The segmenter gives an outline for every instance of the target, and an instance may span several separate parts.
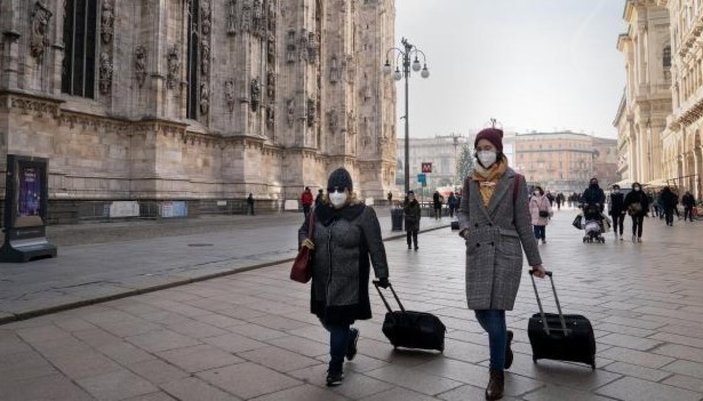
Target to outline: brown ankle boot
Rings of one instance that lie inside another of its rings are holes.
[[[490,378],[485,392],[486,400],[498,400],[502,398],[504,394],[504,371],[499,369],[490,369]]]

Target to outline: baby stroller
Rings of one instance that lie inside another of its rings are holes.
[[[604,243],[605,239],[602,234],[605,230],[602,213],[598,206],[591,204],[586,204],[583,208],[584,221],[583,227],[585,231],[585,234],[583,238],[583,242],[594,243],[592,242]]]

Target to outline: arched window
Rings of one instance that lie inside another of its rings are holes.
[[[97,40],[97,0],[65,0],[65,6],[63,36],[65,49],[62,72],[62,92],[72,95],[90,98],[95,98],[95,78],[96,72],[95,67]]]
[[[663,50],[663,66],[666,68],[671,67],[671,48],[670,46],[666,46]]]
[[[187,77],[188,81],[187,92],[187,118],[193,119],[197,119],[198,113],[198,94],[199,83],[198,62],[200,39],[200,0],[192,0],[185,3],[189,5],[187,12],[188,46],[187,69]]]

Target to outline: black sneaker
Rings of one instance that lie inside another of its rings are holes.
[[[334,373],[328,371],[328,374],[326,380],[326,385],[329,387],[333,387],[341,385],[343,381],[344,377],[342,372],[338,372]]]
[[[351,337],[348,344],[346,355],[346,359],[350,361],[354,359],[357,353],[357,344],[359,337],[359,330],[355,328],[351,328]]]
[[[513,339],[514,334],[511,330],[507,330],[507,344],[506,348],[505,369],[509,369],[511,367],[513,360],[513,353],[511,349],[511,343]]]

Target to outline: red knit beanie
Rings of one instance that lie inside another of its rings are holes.
[[[487,128],[480,131],[477,135],[475,139],[474,148],[476,148],[478,144],[479,140],[484,139],[488,140],[496,148],[499,153],[503,151],[502,137],[503,139],[503,131],[499,129],[495,128]]]

